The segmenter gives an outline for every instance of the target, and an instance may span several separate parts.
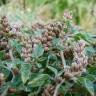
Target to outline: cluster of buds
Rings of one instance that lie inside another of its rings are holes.
[[[10,35],[8,35],[11,29],[10,24],[9,26],[8,20],[6,16],[3,16],[0,21],[0,37],[1,35],[0,40],[0,51],[5,51],[6,53],[5,59],[10,59],[10,56],[8,52],[9,52],[8,36]]]
[[[64,56],[66,60],[67,59],[70,58],[68,59],[73,59],[74,55],[73,57],[73,50],[72,49],[65,46]]]
[[[9,26],[8,20],[6,16],[4,16],[1,18],[0,25],[0,35],[6,35],[8,32],[9,34],[9,32],[11,29],[10,24]]]
[[[10,31],[10,27],[8,23],[7,17],[5,16],[3,16],[0,21],[0,38],[1,36],[0,41],[0,47],[3,47],[1,48],[0,49],[5,48],[6,48],[6,47],[8,44],[8,39],[7,41],[4,35]]]
[[[70,19],[68,20],[72,19],[72,15],[71,12],[70,12],[66,10],[64,13],[64,18],[66,19]]]
[[[50,31],[54,33],[55,33],[56,37],[59,37],[60,34],[63,29],[63,24],[64,26],[63,22],[52,22],[54,23],[50,23],[44,26],[46,27],[44,27],[47,31],[51,32]]]
[[[86,68],[87,65],[88,64],[88,57],[85,55],[85,41],[84,40],[80,40],[76,44],[74,48],[74,63],[72,64],[74,66],[75,64],[78,65],[79,67],[81,67],[82,70],[82,66],[83,68]],[[74,64],[74,63],[76,63]],[[79,69],[78,70],[79,70]]]
[[[44,32],[41,37],[36,37],[31,41],[35,44],[42,43],[42,44],[44,47],[45,51],[48,51],[52,45],[52,41],[54,37],[59,37],[60,33],[61,32],[63,28],[63,24],[60,22],[52,22],[54,23],[45,24],[47,25],[43,26],[44,30]]]
[[[0,38],[0,51],[4,51],[6,53],[5,56],[6,54],[5,59],[10,59],[9,52],[8,54],[9,50],[9,46],[8,41],[5,37],[1,37],[3,38]]]
[[[21,37],[22,35],[20,28],[21,30],[22,26],[22,23],[20,22],[18,22],[12,25],[12,30],[9,32],[11,36],[17,37]]]
[[[22,40],[22,46],[23,44],[22,52],[21,56],[23,57],[25,62],[29,62],[31,59],[32,47],[32,42],[30,38],[28,37],[23,37]]]
[[[7,48],[8,46],[8,41],[7,40],[2,38],[0,41],[0,49],[3,50]]]
[[[34,31],[40,29],[44,29],[44,24],[42,24],[38,22],[34,24],[32,24],[32,30]]]
[[[81,40],[80,40],[75,44],[74,49],[74,62],[73,62],[71,67],[67,68],[66,73],[65,71],[65,75],[71,77],[75,76],[80,75],[83,73],[81,72],[86,72],[86,67],[88,64],[88,58],[85,54],[85,41]]]
[[[1,18],[0,25],[0,35],[5,36],[9,37],[8,36],[14,37],[12,36],[16,37],[20,37],[22,34],[20,31],[21,26],[22,28],[22,23],[20,22],[18,22],[12,25],[13,26],[10,25],[6,16],[4,16]]]

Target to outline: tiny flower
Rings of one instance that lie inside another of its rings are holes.
[[[79,40],[78,44],[81,48],[81,46],[84,47],[85,47],[85,41],[83,40]]]
[[[64,17],[67,19],[72,19],[72,16],[70,12],[66,11],[64,13]]]

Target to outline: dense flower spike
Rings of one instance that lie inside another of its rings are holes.
[[[0,34],[5,35],[8,33],[9,33],[9,32],[11,29],[10,24],[9,26],[8,20],[6,16],[4,16],[1,18],[0,25]]]
[[[84,40],[80,40],[75,44],[74,45],[74,62],[72,63],[72,67],[71,65],[66,71],[65,69],[65,75],[64,73],[65,77],[66,77],[66,76],[71,78],[78,75],[81,75],[84,70],[85,73],[86,67],[88,64],[88,58],[85,54],[85,44],[86,44]]]
[[[88,63],[87,60],[88,62],[88,58],[85,54],[85,41],[83,40],[79,40],[74,48],[74,61],[75,63],[84,67],[86,67]]]
[[[5,59],[10,59],[9,52],[9,46],[8,41],[9,37],[8,39],[9,35],[9,33],[11,29],[10,25],[6,16],[3,16],[0,21],[0,51],[2,51],[6,53],[5,56],[6,54]]]
[[[65,12],[64,10],[64,18],[69,19],[69,20],[72,19],[72,15],[71,12],[70,12],[66,10]]]
[[[18,38],[22,36],[22,33],[20,29],[22,28],[23,24],[20,22],[18,22],[12,25],[12,30],[8,33],[11,33],[9,34],[15,37],[15,38],[18,37]]]
[[[49,23],[44,25],[40,25],[40,24],[38,25],[38,22],[37,25],[35,25],[35,28],[31,27],[36,30],[36,29],[42,29],[43,28],[44,32],[43,32],[41,37],[36,37],[36,38],[34,38],[32,41],[33,41],[34,44],[39,44],[39,43],[42,43],[44,47],[45,51],[48,51],[52,45],[52,41],[54,37],[59,37],[62,32],[63,29],[63,23],[62,22],[53,22],[53,23]],[[38,26],[37,25],[38,25]],[[41,26],[41,27],[40,26]]]
[[[32,47],[32,42],[30,38],[28,37],[23,37],[22,40],[22,44],[23,42],[22,46],[23,44],[22,52],[21,56],[23,57],[25,62],[27,62],[31,60]]]

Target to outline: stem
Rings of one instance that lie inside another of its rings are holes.
[[[56,87],[55,91],[54,92],[53,96],[57,96],[58,95],[58,91],[60,87],[64,82],[66,80],[63,79]]]
[[[9,52],[10,56],[12,61],[14,61],[13,52],[12,54],[12,49],[10,49]]]
[[[66,64],[66,62],[64,56],[63,51],[60,51],[60,55],[62,60],[62,63],[65,70]]]

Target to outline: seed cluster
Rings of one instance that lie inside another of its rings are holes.
[[[5,54],[6,52],[5,57],[4,59],[10,59],[9,50],[9,45],[7,40],[6,39],[2,39],[1,41],[0,39],[0,51],[4,52]]]
[[[44,28],[44,31],[41,37],[36,37],[32,40],[34,44],[42,43],[44,47],[45,51],[48,51],[52,45],[52,42],[51,42],[54,37],[59,37],[60,34],[63,28],[63,24],[60,22],[52,22],[54,23],[50,23],[45,25],[39,28]]]
[[[6,52],[5,56],[6,54],[5,59],[10,59],[9,52],[8,54],[9,50],[8,37],[9,31],[10,33],[11,28],[9,24],[6,16],[3,16],[0,21],[0,51],[5,51]]]
[[[44,24],[38,22],[34,24],[31,25],[33,26],[31,26],[33,31],[40,29],[44,29]]]
[[[74,61],[76,64],[85,68],[87,66],[88,62],[87,63],[88,59],[88,58],[85,54],[85,49],[84,51],[85,47],[85,41],[81,40],[78,42],[77,43],[75,47],[74,45]]]
[[[22,23],[18,22],[14,24],[13,23],[11,31],[9,33],[12,37],[17,38],[21,37],[22,35],[20,28],[21,29],[23,27]]]
[[[34,48],[36,44],[42,44],[44,48],[45,51],[49,51],[50,47],[52,47],[52,39],[55,37],[59,37],[60,33],[61,32],[63,28],[63,24],[60,22],[53,22],[55,23],[51,23],[44,25],[41,24],[41,25],[37,23],[37,24],[33,26],[35,27],[31,27],[35,30],[39,29],[43,29],[43,31],[42,36],[34,37],[35,38],[28,36],[26,36],[26,37],[22,35],[22,40],[21,41],[23,46],[22,51],[21,57],[22,56],[24,58],[25,62],[27,62],[31,60],[31,55],[32,51]]]
[[[0,21],[0,35],[6,35],[8,33],[10,33],[8,32],[12,29],[11,28],[9,24],[6,16],[3,16]]]
[[[81,75],[81,73],[86,71],[86,67],[88,64],[87,60],[88,62],[88,58],[85,54],[85,49],[84,51],[85,47],[85,42],[82,40],[81,40],[77,42],[74,47],[74,62],[73,62],[71,67],[66,68],[65,74],[65,78],[67,76],[71,77],[79,75]]]
[[[40,25],[36,24],[39,26],[33,25],[35,26],[34,30],[37,30],[39,27],[39,29],[43,29],[43,32],[41,36],[35,37],[34,38],[29,36],[26,36],[26,37],[22,35],[22,46],[23,44],[22,52],[21,56],[24,58],[25,62],[27,62],[31,60],[31,56],[32,50],[33,50],[35,45],[38,44],[42,44],[44,48],[45,51],[49,51],[50,47],[52,47],[52,39],[55,37],[59,37],[60,33],[61,32],[63,28],[63,24],[60,22],[53,22],[55,23],[51,23],[44,25],[42,25],[38,24]]]
[[[25,62],[29,62],[31,59],[32,47],[32,42],[30,38],[28,37],[23,37],[22,40],[22,46],[23,44],[22,52],[21,56],[24,58]]]

